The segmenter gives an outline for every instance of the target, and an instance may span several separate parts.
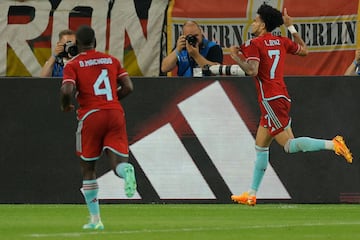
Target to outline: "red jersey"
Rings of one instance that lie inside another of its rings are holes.
[[[272,100],[280,97],[284,97],[290,100],[288,92],[283,78],[285,59],[286,53],[295,54],[300,50],[301,46],[287,37],[275,36],[269,33],[263,35],[250,40],[249,40],[241,46],[241,50],[247,60],[254,60],[259,61],[259,66],[258,75],[254,78],[257,90],[259,103],[263,100]]]
[[[78,118],[80,119],[89,111],[95,109],[118,109],[124,111],[118,99],[117,92],[117,78],[128,74],[125,69],[123,69],[119,61],[114,57],[108,54],[107,54],[93,50],[88,50],[90,51],[83,52],[69,61],[66,65],[63,72],[63,83],[70,82],[76,85],[77,93],[77,100],[79,105],[78,114]]]

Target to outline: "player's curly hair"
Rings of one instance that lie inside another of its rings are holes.
[[[270,32],[274,30],[275,28],[280,26],[284,23],[282,15],[282,13],[278,10],[265,3],[261,5],[257,11],[257,13],[263,21],[268,32]]]

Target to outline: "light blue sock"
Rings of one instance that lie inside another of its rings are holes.
[[[268,166],[269,154],[269,148],[267,147],[263,147],[255,146],[256,152],[256,158],[253,175],[252,183],[251,187],[251,191],[254,191],[254,195],[255,194],[259,187],[259,186],[261,183],[267,167]]]
[[[287,153],[288,152],[290,153],[303,152],[324,150],[326,149],[325,144],[326,140],[310,138],[311,137],[299,137],[297,138],[291,139],[288,144],[289,144]],[[285,150],[286,152],[286,148],[285,146]]]
[[[85,199],[89,212],[91,216],[99,216],[100,214],[99,204],[97,196],[98,196],[98,190],[99,190],[97,181],[96,179],[94,180],[83,180],[83,191]]]
[[[121,178],[124,178],[125,176],[125,169],[127,165],[128,167],[129,163],[127,162],[121,162],[123,163],[119,163],[116,167],[115,171],[117,175]]]

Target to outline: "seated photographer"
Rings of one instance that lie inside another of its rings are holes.
[[[53,53],[43,67],[40,74],[40,77],[61,77],[63,76],[63,72],[64,64],[73,56],[69,56],[69,54],[65,51],[65,47],[70,44],[71,45],[75,44],[76,41],[75,32],[71,30],[67,29],[62,31],[59,34],[59,41],[58,41]]]
[[[355,50],[355,58],[348,67],[345,72],[344,75],[348,76],[355,75],[360,75],[360,48]]]
[[[178,76],[182,76],[189,77],[193,76],[193,68],[202,68],[213,65],[222,64],[223,60],[223,53],[221,47],[217,43],[210,41],[203,36],[201,29],[196,22],[192,21],[186,21],[183,26],[183,35],[179,36],[177,40],[176,46],[172,52],[162,60],[161,67],[161,71],[164,73],[171,71],[177,66],[178,67],[177,74]]]

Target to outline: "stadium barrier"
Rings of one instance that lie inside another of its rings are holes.
[[[188,78],[158,77],[154,78],[133,78],[135,92],[122,101],[126,114],[130,148],[130,160],[137,170],[138,190],[133,199],[127,199],[122,192],[122,181],[116,178],[109,168],[108,162],[103,158],[98,165],[98,170],[101,202],[158,203],[186,203],[190,202],[219,203],[230,203],[230,195],[247,190],[250,182],[255,153],[254,142],[259,113],[254,84],[250,78],[220,77]],[[77,126],[75,113],[61,113],[59,106],[60,78],[0,78],[1,96],[0,166],[2,171],[0,203],[82,203],[79,161],[75,155],[75,133]],[[358,106],[360,97],[356,90],[360,88],[359,77],[332,76],[328,77],[287,77],[286,81],[293,103],[291,112],[293,132],[297,136],[309,136],[330,139],[339,134],[343,135],[352,151],[354,158],[353,164],[347,164],[344,159],[329,151],[309,153],[285,154],[281,147],[274,142],[270,151],[270,164],[259,193],[259,202],[324,203],[360,203],[359,140],[356,135],[359,131],[360,113]]]

